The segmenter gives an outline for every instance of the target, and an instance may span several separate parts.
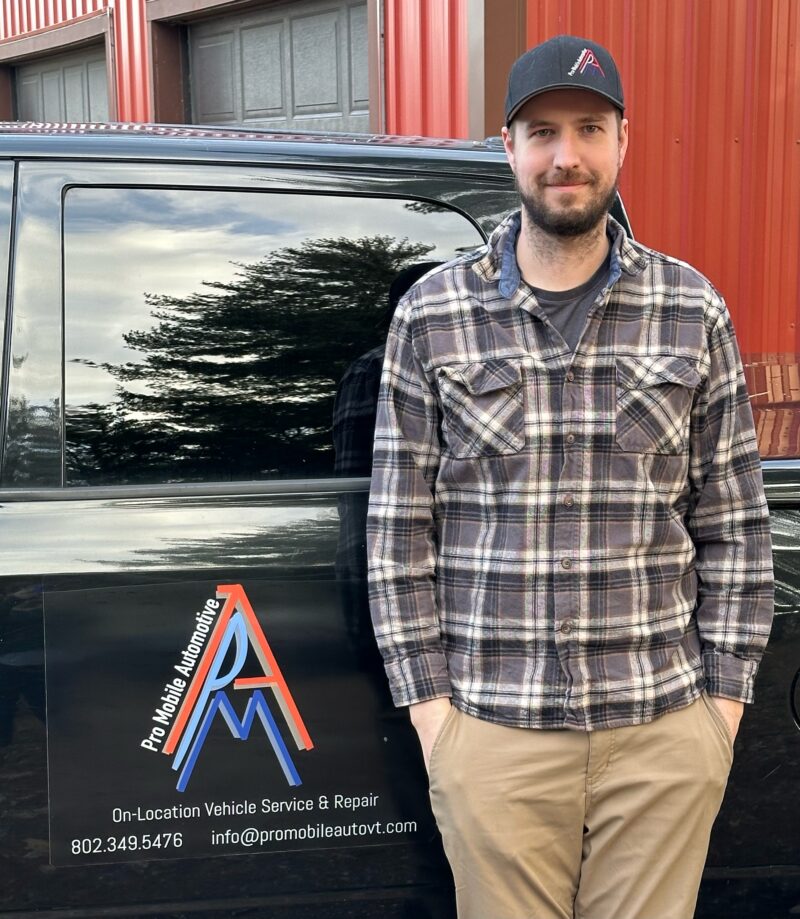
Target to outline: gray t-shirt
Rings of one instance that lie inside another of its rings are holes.
[[[574,353],[586,323],[587,316],[597,297],[607,282],[610,269],[610,250],[609,255],[590,279],[578,287],[563,291],[549,291],[534,287],[530,287],[539,305],[551,323],[559,332]]]

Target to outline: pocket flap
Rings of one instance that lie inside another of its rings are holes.
[[[675,384],[693,389],[697,387],[701,380],[700,374],[694,362],[687,358],[673,356],[653,355],[640,358],[617,358],[617,378],[621,387],[628,389],[643,389],[664,384]]]
[[[522,377],[522,369],[521,362],[504,359],[492,359],[484,362],[455,366],[446,366],[439,368],[439,375],[454,381],[465,387],[470,394],[479,395],[507,388],[515,384],[520,384]]]

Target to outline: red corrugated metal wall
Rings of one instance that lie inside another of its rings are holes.
[[[147,39],[147,26],[144,0],[114,0],[115,50],[115,60],[117,88],[118,119],[122,121],[150,121],[153,117],[151,102],[149,49]]]
[[[117,94],[116,103],[118,121],[146,121],[152,118],[149,75],[150,71],[146,33],[145,0],[0,0],[0,41],[23,37],[32,32],[59,26],[110,7],[113,15],[116,85]]]
[[[0,40],[17,37],[27,33],[65,23],[105,8],[108,4],[108,0],[0,0]]]
[[[621,187],[636,235],[646,244],[689,261],[710,277],[729,301],[743,352],[800,352],[798,312],[800,305],[800,2],[793,0],[527,0],[527,45],[564,32],[593,38],[611,49],[622,72],[630,121],[631,142]]]
[[[386,129],[388,133],[451,137],[466,137],[468,132],[467,83],[468,50],[467,45],[466,12],[464,0],[383,0],[385,65],[384,63]]]

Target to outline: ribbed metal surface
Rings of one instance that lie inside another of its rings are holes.
[[[393,134],[419,134],[437,137],[468,137],[467,88],[467,36],[464,0],[383,0],[384,28],[386,131]]]
[[[150,66],[147,39],[147,27],[144,0],[116,0],[114,12],[115,59],[117,90],[118,121],[149,121],[153,118],[150,97]]]
[[[593,38],[611,49],[623,74],[632,141],[621,185],[636,236],[648,245],[690,261],[713,280],[730,305],[743,352],[800,353],[798,310],[800,303],[800,2],[791,0],[527,0],[527,45],[566,32]]]
[[[149,62],[146,34],[145,0],[0,0],[0,41],[23,37],[37,31],[56,28],[111,7],[113,17],[116,84],[116,119],[124,121],[151,121]]]
[[[18,37],[28,33],[64,24],[107,7],[111,0],[0,0],[0,40]]]

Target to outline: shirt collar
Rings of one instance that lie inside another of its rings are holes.
[[[521,285],[521,277],[515,251],[517,239],[521,228],[521,211],[516,211],[503,220],[490,236],[486,254],[473,267],[486,281],[497,281],[500,295],[509,300]],[[623,274],[636,275],[646,267],[646,259],[643,253],[633,241],[629,239],[622,225],[609,215],[608,220],[608,228],[611,239],[611,254],[608,286],[611,287]]]

